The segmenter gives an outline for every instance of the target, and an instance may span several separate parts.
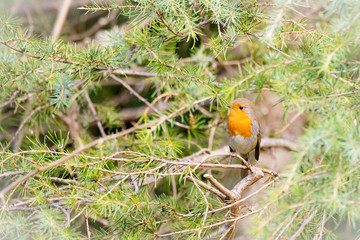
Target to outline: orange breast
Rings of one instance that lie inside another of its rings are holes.
[[[231,136],[240,135],[244,137],[245,138],[251,137],[252,135],[251,129],[252,121],[251,119],[245,111],[231,110],[228,120],[228,134]]]

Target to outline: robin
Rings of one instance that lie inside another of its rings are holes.
[[[255,114],[254,109],[252,102],[247,99],[243,98],[238,98],[230,105],[227,106],[231,108],[227,123],[227,135],[229,146],[231,152],[236,152],[248,162],[250,152],[255,149],[255,159],[258,160],[260,153],[260,141],[261,143],[260,127]],[[245,177],[247,174],[247,170],[241,172],[242,177]]]

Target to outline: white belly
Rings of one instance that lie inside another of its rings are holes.
[[[238,153],[241,154],[246,154],[253,150],[256,146],[257,142],[257,135],[253,134],[251,137],[245,138],[239,135],[233,136],[229,136],[231,135],[227,134],[229,145],[230,147]]]

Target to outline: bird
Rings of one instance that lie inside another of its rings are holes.
[[[249,153],[255,149],[255,159],[259,161],[260,151],[261,137],[260,130],[260,126],[256,116],[253,103],[249,100],[245,98],[237,98],[231,103],[233,104],[227,106],[230,110],[227,121],[226,131],[230,152],[235,152],[247,161],[249,160]],[[241,170],[241,176],[244,177],[247,175],[247,169]]]

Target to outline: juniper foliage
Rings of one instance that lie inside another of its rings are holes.
[[[128,19],[122,28],[111,29],[102,40],[83,48],[64,40],[56,41],[29,34],[14,18],[2,16],[0,22],[0,100],[1,136],[0,173],[2,195],[0,234],[3,239],[79,239],[90,237],[97,239],[153,239],[171,232],[174,239],[203,239],[221,236],[222,222],[233,217],[226,215],[227,209],[209,213],[224,206],[221,200],[193,183],[185,180],[185,176],[194,176],[202,180],[202,168],[187,166],[170,174],[171,168],[188,156],[208,148],[208,137],[215,121],[224,122],[226,111],[225,105],[247,92],[260,96],[263,90],[275,92],[280,98],[286,112],[294,109],[305,112],[309,120],[305,133],[299,140],[300,149],[293,154],[294,162],[259,202],[251,215],[252,234],[258,239],[300,238],[305,239],[333,239],[336,227],[346,221],[350,222],[353,229],[359,229],[359,158],[360,154],[359,73],[359,1],[325,1],[321,3],[306,1],[275,1],[271,3],[253,0],[241,1],[225,1],[139,0],[123,2],[111,1],[104,3],[96,1],[84,7],[89,15],[100,11],[117,12],[120,17]],[[239,73],[230,78],[220,78],[219,68],[224,60],[232,60],[232,51],[237,48],[250,49],[248,58],[239,64]],[[107,96],[116,94],[128,96],[128,107],[142,109],[133,123],[126,122],[125,116]],[[223,145],[225,131],[218,127],[213,146]],[[40,171],[4,192],[10,184],[36,169]],[[142,82],[142,90],[130,81]],[[308,14],[313,7],[318,9]],[[117,85],[116,89],[106,85]]]

